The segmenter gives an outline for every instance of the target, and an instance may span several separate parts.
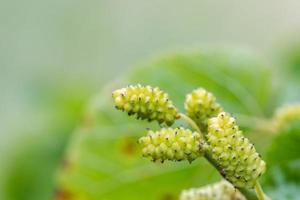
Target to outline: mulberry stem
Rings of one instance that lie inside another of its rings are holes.
[[[257,194],[258,199],[261,200],[265,200],[265,197],[263,196],[265,196],[261,186],[259,182],[257,181],[256,180],[255,189],[255,190]]]
[[[182,113],[179,113],[180,117],[181,118],[185,121],[193,128],[200,134],[201,134],[202,137],[204,137],[200,129],[196,123],[189,117],[186,115]]]

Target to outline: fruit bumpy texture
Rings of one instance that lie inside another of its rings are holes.
[[[175,120],[179,118],[179,114],[177,110],[173,104],[169,99],[168,94],[156,87],[154,88],[150,86],[144,86],[139,85],[135,86],[129,86],[125,88],[117,89],[119,90],[114,91],[112,95],[115,103],[116,108],[120,110],[125,111],[130,115],[136,114],[137,119],[146,119],[149,121],[157,120],[160,124],[165,123],[169,126],[173,124]]]
[[[142,137],[138,140],[142,147],[143,157],[150,157],[154,161],[159,161],[164,162],[165,160],[178,161],[187,160],[190,162],[203,155],[204,149],[204,145],[201,141],[201,137],[199,133],[180,127],[178,128],[163,128],[156,132],[149,130],[147,136]]]
[[[287,105],[282,107],[277,110],[274,117],[273,116],[273,121],[274,125],[277,130],[281,130],[282,129],[291,122],[298,120],[300,120],[300,104],[295,104],[293,105]]]
[[[266,168],[265,162],[261,159],[260,155],[256,151],[254,145],[250,143],[248,139],[244,137],[236,124],[235,119],[231,117],[228,113],[222,112],[216,117],[211,118],[208,122],[208,130],[207,139],[208,147],[212,155],[212,159],[218,164],[218,168],[220,171],[221,175],[234,185],[235,187],[246,188],[250,189],[254,187],[256,180],[265,172]]]
[[[184,105],[187,112],[188,116],[194,120],[201,129],[201,130],[205,130],[207,126],[207,120],[212,117],[216,116],[219,113],[223,111],[223,109],[216,101],[216,100],[215,96],[211,93],[202,88],[198,88],[186,96],[185,105]]]
[[[246,200],[246,198],[237,190],[230,184],[226,181],[223,180],[223,181],[200,188],[193,188],[188,190],[184,190],[181,194],[180,196],[180,200]]]

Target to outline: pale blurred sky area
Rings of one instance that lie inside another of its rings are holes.
[[[31,0],[24,1],[9,0],[2,0],[0,4],[0,109],[0,153],[5,155],[5,149],[21,138],[22,131],[13,130],[34,130],[36,126],[42,126],[48,118],[43,109],[37,108],[40,99],[46,98],[43,92],[44,87],[65,89],[66,94],[71,91],[67,88],[74,87],[83,88],[89,96],[101,88],[103,84],[119,76],[131,66],[155,54],[169,50],[210,45],[233,46],[240,46],[252,49],[258,54],[268,55],[279,42],[291,33],[298,31],[300,27],[300,0],[277,1],[273,0],[250,0],[246,1],[234,0],[221,1],[217,0],[153,0],[149,1],[133,0]]]

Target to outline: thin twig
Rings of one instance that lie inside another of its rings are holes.
[[[256,180],[255,186],[255,190],[259,200],[265,200],[265,196],[261,186],[259,182],[257,181]]]
[[[191,118],[186,115],[182,113],[180,113],[180,117],[185,121],[193,128],[203,136],[203,135],[200,129],[197,125]]]

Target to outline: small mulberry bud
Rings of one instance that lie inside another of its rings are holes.
[[[147,136],[141,137],[138,142],[142,145],[143,156],[152,158],[153,162],[158,160],[162,162],[166,160],[176,161],[187,160],[190,162],[203,155],[204,149],[204,144],[201,143],[201,137],[199,133],[195,132],[193,133],[191,130],[180,127],[181,128],[163,128],[156,132],[149,130]]]
[[[287,105],[282,107],[277,110],[274,117],[273,118],[273,122],[276,130],[279,130],[283,128],[291,122],[296,120],[300,120],[300,104],[296,104],[292,105]]]
[[[246,200],[246,198],[228,182],[223,180],[223,181],[200,188],[193,188],[188,190],[184,190],[181,194],[180,196],[180,200]]]
[[[189,117],[193,119],[202,130],[206,128],[208,119],[215,116],[219,113],[223,111],[223,109],[216,101],[216,100],[215,96],[211,93],[202,88],[200,88],[193,91],[189,94],[186,97],[185,104],[185,108]]]
[[[150,86],[144,86],[138,85],[136,86],[130,86],[114,91],[112,95],[117,109],[125,111],[130,115],[136,114],[138,119],[146,119],[150,121],[157,120],[160,124],[165,123],[170,126],[174,123],[174,121],[180,117],[178,112],[174,105],[169,99],[168,94],[162,91],[158,87],[154,88]]]
[[[256,151],[253,144],[251,144],[249,140],[243,136],[236,123],[235,119],[231,117],[228,113],[222,112],[219,115],[208,120],[208,128],[207,141],[209,150],[211,151],[212,157],[218,165],[221,175],[234,185],[234,186],[244,188],[253,188],[257,179],[264,173],[266,169],[266,165],[259,155]]]

